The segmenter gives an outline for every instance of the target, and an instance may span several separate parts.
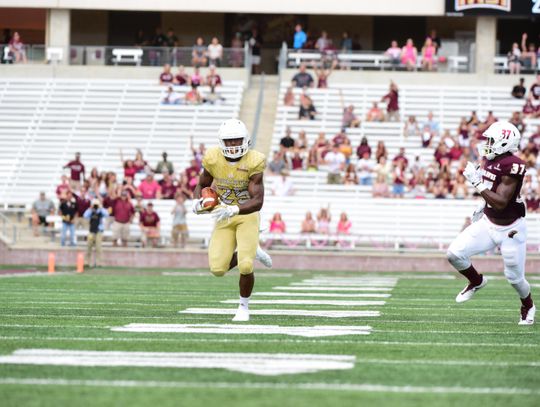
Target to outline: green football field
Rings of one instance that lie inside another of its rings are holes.
[[[458,305],[454,301],[455,294],[465,285],[462,279],[443,273],[423,274],[257,271],[255,292],[250,309],[254,312],[249,323],[231,323],[237,292],[237,273],[218,279],[202,271],[153,270],[132,272],[125,270],[89,271],[81,275],[67,273],[18,277],[0,276],[0,406],[196,406],[325,406],[329,405],[426,406],[540,406],[540,332],[538,326],[517,326],[519,302],[514,291],[499,274],[471,301]],[[540,292],[540,277],[531,277],[534,292]]]

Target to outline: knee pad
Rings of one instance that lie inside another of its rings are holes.
[[[471,264],[470,260],[462,256],[456,254],[449,248],[446,254],[447,259],[457,271],[465,270],[471,266]]]
[[[247,275],[253,273],[253,260],[243,260],[238,263],[238,266],[240,274],[245,275]]]
[[[211,272],[214,276],[219,277],[223,277],[226,273],[226,271],[222,270],[211,270]]]

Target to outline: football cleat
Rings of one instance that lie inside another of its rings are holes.
[[[268,268],[272,268],[272,259],[270,255],[266,252],[258,245],[257,248],[256,253],[256,257],[254,257],[266,267]]]
[[[249,315],[249,309],[245,307],[240,306],[232,320],[234,322],[245,322],[249,321],[250,316]]]
[[[474,285],[470,284],[465,287],[464,290],[459,293],[456,297],[456,301],[457,303],[461,303],[467,301],[471,299],[475,293],[477,291],[482,288],[486,285],[488,281],[487,278],[482,275],[482,282],[478,285]]]
[[[524,306],[521,307],[521,318],[518,324],[519,325],[533,325],[536,311],[536,307],[533,305],[532,307],[528,308]]]

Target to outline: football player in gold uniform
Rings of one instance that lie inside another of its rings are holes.
[[[220,198],[221,204],[210,212],[216,222],[210,242],[208,255],[210,270],[216,276],[222,276],[233,267],[238,266],[240,273],[240,304],[233,321],[249,321],[248,305],[254,284],[253,263],[256,258],[266,266],[271,267],[271,258],[259,246],[259,213],[264,201],[263,173],[266,165],[265,157],[262,153],[249,149],[250,137],[246,127],[240,120],[230,119],[221,124],[218,135],[220,147],[210,148],[205,154],[202,162],[203,170],[194,193],[193,211],[198,214],[208,213],[202,206],[201,189],[213,185]]]

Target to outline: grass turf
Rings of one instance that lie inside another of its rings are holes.
[[[232,304],[220,304],[223,300],[237,298],[237,278],[235,274],[219,279],[206,274],[182,273],[172,276],[162,275],[160,270],[130,276],[117,270],[76,275],[35,276],[0,278],[0,356],[22,348],[38,348],[164,352],[239,352],[336,354],[353,355],[357,358],[354,369],[279,376],[259,376],[220,369],[198,369],[0,365],[0,399],[3,406],[45,406],[72,405],[84,399],[84,405],[147,405],[158,402],[161,406],[196,405],[273,406],[281,404],[303,406],[345,405],[414,406],[440,406],[481,404],[496,406],[536,406],[540,397],[540,346],[538,326],[517,326],[519,302],[513,289],[503,280],[494,280],[470,302],[458,305],[452,300],[465,283],[461,279],[417,278],[396,274],[376,275],[401,277],[384,305],[347,307],[322,305],[254,305],[250,308],[381,310],[381,317],[335,319],[286,316],[252,316],[251,324],[303,326],[326,325],[370,325],[374,329],[370,335],[314,338],[280,335],[242,335],[112,332],[109,328],[133,323],[204,323],[229,324],[231,316],[178,314],[184,308],[234,308]],[[283,277],[266,276],[261,271],[257,274],[256,291],[261,292],[316,276],[334,277],[337,273],[284,272]],[[52,382],[46,385],[25,384],[18,379],[66,379],[66,383]],[[386,387],[366,388],[361,385],[380,385]],[[360,298],[337,298],[341,300],[355,300]],[[341,275],[358,277],[357,273]],[[121,388],[113,386],[122,380]],[[127,388],[125,381],[134,381]]]

